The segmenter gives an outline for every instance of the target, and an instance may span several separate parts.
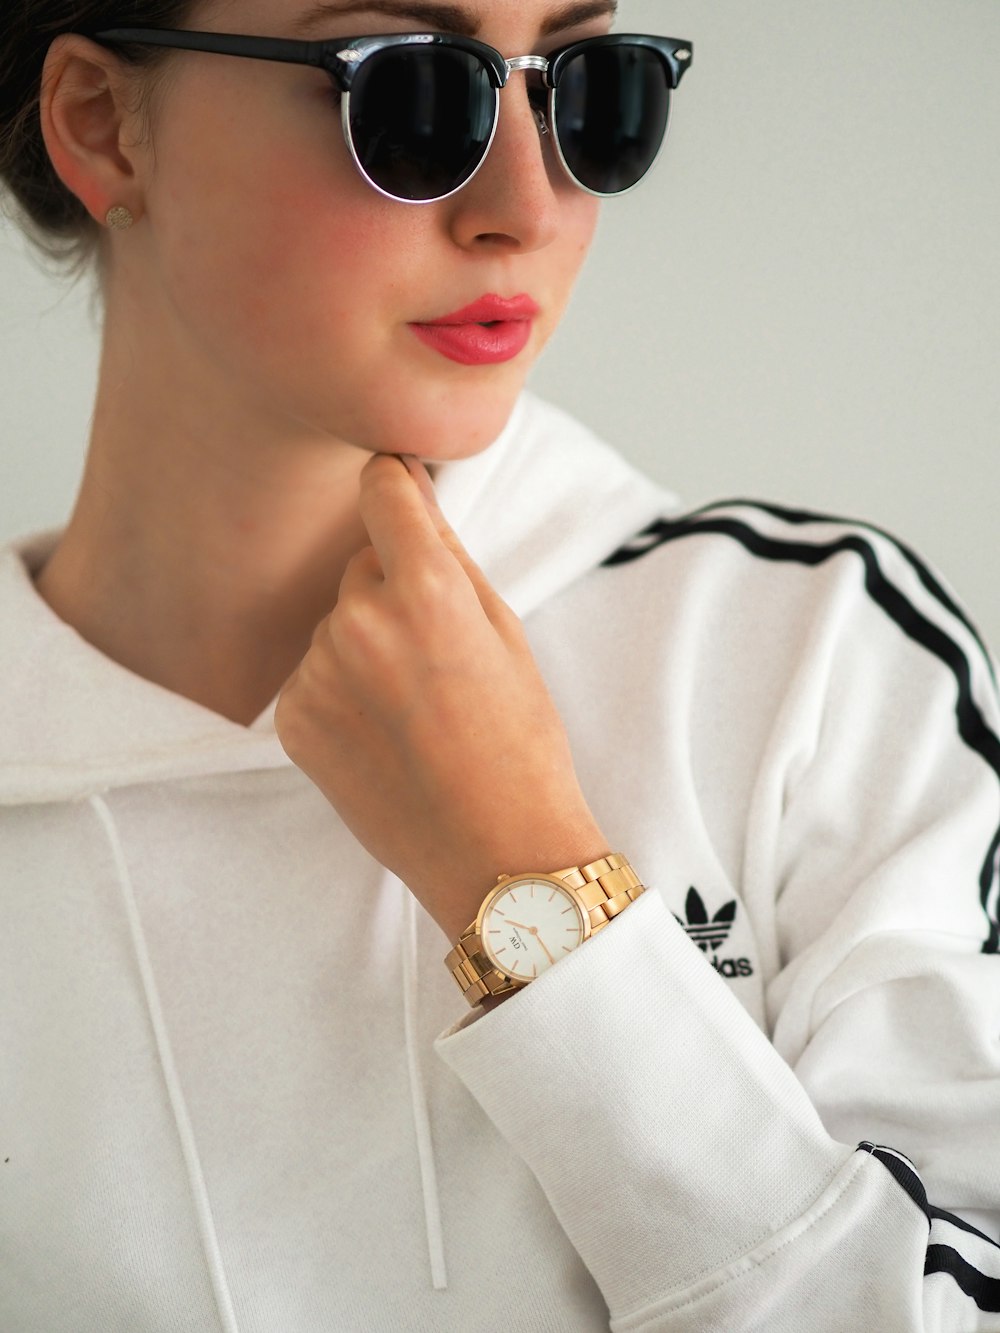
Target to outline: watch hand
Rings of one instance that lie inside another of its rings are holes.
[[[536,937],[537,941],[545,952],[549,960],[550,964],[554,964],[555,960],[548,949],[538,932],[538,927],[534,926],[530,927],[507,918],[509,924],[513,925],[527,931]]]

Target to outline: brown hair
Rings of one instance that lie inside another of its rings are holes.
[[[117,26],[181,27],[187,25],[199,0],[42,0],[0,0],[5,9],[0,34],[0,204],[44,259],[70,276],[79,276],[93,264],[103,269],[102,227],[62,182],[52,166],[42,135],[39,106],[43,67],[50,43],[62,33],[90,33]],[[136,81],[136,105],[144,136],[150,132],[150,107],[173,52],[166,48],[114,45],[115,53],[145,77]]]

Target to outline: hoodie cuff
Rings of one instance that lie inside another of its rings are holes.
[[[613,1316],[652,1305],[747,1254],[809,1210],[856,1150],[832,1140],[796,1076],[652,888],[602,931],[489,1014],[466,1015],[437,1038],[433,1046],[536,1176],[566,1234],[597,1282]]]

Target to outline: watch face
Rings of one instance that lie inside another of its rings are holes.
[[[483,950],[491,962],[514,979],[532,980],[580,945],[585,935],[583,910],[574,894],[557,881],[540,878],[524,878],[503,886],[487,909],[482,922]]]

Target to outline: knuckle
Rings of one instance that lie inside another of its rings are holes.
[[[373,544],[368,544],[355,553],[348,561],[345,569],[363,574],[381,570],[381,564],[376,549]]]
[[[309,655],[314,658],[317,653],[322,651],[324,645],[329,641],[332,615],[328,614],[321,619],[314,628],[311,637]]]
[[[374,633],[374,626],[377,615],[377,609],[368,598],[360,594],[341,597],[330,617],[331,636],[337,641],[346,636],[368,638]]]
[[[356,552],[346,563],[341,580],[337,605],[363,594],[364,589],[375,582],[381,582],[383,573],[380,560],[374,546],[369,545]]]
[[[445,562],[439,559],[427,558],[408,572],[407,589],[409,596],[426,605],[446,604],[453,599],[455,581],[452,570]]]
[[[331,619],[331,639],[339,660],[352,669],[359,668],[363,670],[379,659],[384,649],[386,636],[381,610],[368,599],[361,597],[351,597],[339,603]]]

